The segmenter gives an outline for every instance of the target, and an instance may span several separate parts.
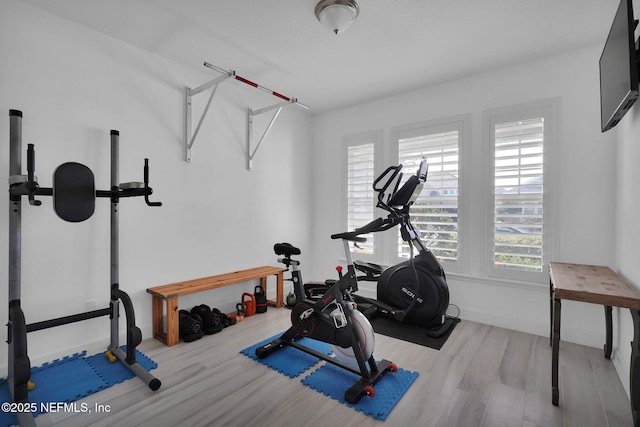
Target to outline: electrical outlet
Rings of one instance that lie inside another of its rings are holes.
[[[85,304],[85,309],[88,310],[95,310],[96,308],[96,301],[94,300],[90,300],[92,301],[86,301]]]

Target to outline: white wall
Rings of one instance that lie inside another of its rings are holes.
[[[616,178],[616,202],[615,207],[612,211],[616,226],[616,244],[615,248],[616,260],[615,267],[618,273],[624,277],[633,287],[640,288],[640,264],[638,260],[640,256],[638,245],[640,238],[640,224],[637,219],[640,211],[640,169],[638,165],[640,161],[640,149],[638,135],[640,131],[640,107],[636,103],[614,129],[609,132],[616,140],[610,144],[610,149],[617,151]],[[631,348],[628,344],[633,340],[634,330],[631,316],[628,309],[615,309],[614,316],[620,327],[614,330],[617,340],[620,344],[618,354],[614,354],[614,361],[623,381],[624,386],[628,388],[628,380]]]
[[[0,176],[8,177],[9,109],[23,110],[24,151],[28,142],[36,145],[36,173],[42,187],[50,187],[53,170],[62,162],[75,161],[86,164],[95,172],[97,189],[109,189],[109,130],[120,130],[120,182],[141,181],[144,157],[150,158],[153,200],[164,202],[162,208],[148,208],[141,198],[120,201],[120,286],[131,295],[136,309],[136,318],[145,338],[151,336],[151,297],[145,292],[148,287],[263,265],[277,265],[271,246],[277,241],[295,241],[305,251],[310,248],[311,184],[307,177],[310,166],[311,118],[293,106],[285,108],[257,153],[253,172],[246,169],[246,109],[273,104],[273,98],[232,82],[225,82],[219,89],[210,112],[195,143],[192,163],[183,162],[184,86],[196,87],[218,75],[192,70],[15,0],[4,0],[0,5],[0,140],[5,154],[0,156]],[[109,306],[109,201],[99,198],[94,216],[82,224],[70,224],[56,218],[50,198],[43,197],[42,207],[34,208],[23,202],[22,255],[22,304],[28,323],[85,311],[86,302],[96,301],[98,308]],[[84,349],[95,352],[105,349],[109,335],[108,318],[100,318],[28,335],[29,354],[34,365]],[[244,291],[253,291],[254,282],[181,298],[180,308],[188,309],[201,302],[231,312]],[[8,198],[0,200],[0,251],[0,270],[7,278]],[[196,121],[209,93],[197,96],[194,114]],[[6,367],[6,344],[0,354],[0,367]],[[0,305],[0,318],[7,319],[7,304]],[[7,295],[7,280],[1,280],[0,295]]]
[[[482,111],[559,97],[560,112],[556,154],[553,165],[554,186],[548,189],[552,195],[553,241],[553,261],[614,265],[614,226],[612,215],[615,204],[615,152],[612,148],[613,137],[599,131],[599,96],[598,63],[601,45],[565,54],[510,67],[324,114],[314,119],[314,171],[313,248],[315,278],[334,275],[333,266],[342,257],[340,244],[329,239],[330,234],[341,231],[340,148],[342,136],[378,129],[383,129],[384,151],[387,161],[390,156],[390,131],[392,127],[466,114],[472,116],[469,170],[465,172],[473,176],[481,171],[482,160]],[[547,284],[531,285],[516,284],[489,279],[448,274],[452,303],[458,305],[464,318],[542,335],[549,334],[549,293]],[[600,347],[604,342],[604,323],[602,307],[566,302],[563,306],[562,336],[564,340]],[[475,200],[489,196],[477,181],[467,189]],[[474,214],[469,215],[470,227],[482,227],[482,216]],[[466,207],[473,209],[473,202]]]
[[[151,335],[150,297],[145,291],[147,287],[276,262],[270,248],[275,241],[290,241],[302,247],[306,280],[317,280],[335,276],[334,265],[341,259],[341,246],[328,235],[341,231],[340,137],[381,128],[388,151],[390,127],[471,113],[471,156],[481,156],[482,111],[545,99],[560,97],[560,123],[552,207],[555,220],[553,260],[614,266],[635,284],[640,282],[634,237],[640,232],[636,219],[639,153],[632,135],[640,126],[637,106],[615,132],[600,134],[597,63],[601,46],[540,60],[311,117],[291,107],[285,109],[257,155],[254,172],[245,169],[246,108],[268,105],[272,100],[229,82],[223,85],[194,147],[192,164],[183,162],[184,85],[197,86],[215,75],[191,70],[15,0],[0,3],[0,115],[0,138],[8,151],[8,109],[24,111],[24,143],[36,143],[37,171],[41,185],[50,186],[51,174],[57,165],[69,160],[85,163],[95,172],[98,189],[109,187],[109,129],[121,131],[121,181],[142,180],[142,158],[150,157],[153,200],[163,201],[163,208],[147,208],[140,198],[121,202],[121,287],[131,294],[145,338]],[[108,201],[99,199],[95,216],[82,224],[66,224],[53,214],[50,200],[43,198],[43,207],[23,209],[23,305],[28,323],[83,311],[87,301],[96,301],[99,308],[108,304],[109,268]],[[461,307],[463,318],[544,335],[548,334],[548,290],[545,285],[532,286],[450,275],[451,301]],[[99,351],[108,342],[108,321],[97,319],[29,335],[29,352],[35,365],[83,349]],[[599,347],[604,343],[604,322],[600,306],[563,303],[563,339]],[[241,292],[252,289],[249,283],[181,299],[181,309],[204,302],[230,311]],[[616,315],[619,333],[614,343],[614,360],[626,387],[631,327],[630,316],[625,312]],[[8,155],[0,156],[0,176],[8,176]],[[0,202],[0,222],[7,224],[7,198]],[[7,245],[0,245],[0,264],[6,273]],[[7,227],[0,227],[0,240],[7,242]],[[6,367],[6,351],[0,351],[0,367]],[[480,228],[482,219],[474,216],[470,225]],[[199,112],[205,100],[202,94],[194,111]],[[6,306],[0,305],[0,318],[7,318]],[[0,294],[7,294],[6,282],[0,282]],[[479,199],[485,190],[472,188]]]
[[[613,211],[616,227],[616,245],[615,249],[616,257],[615,269],[634,287],[640,288],[640,266],[638,262],[640,255],[638,244],[640,237],[640,225],[638,221],[638,212],[640,212],[640,170],[638,166],[640,159],[640,147],[638,147],[638,132],[640,132],[640,110],[636,104],[626,115],[623,119],[610,133],[618,139],[611,145],[612,149],[617,150],[616,185],[616,205]],[[634,330],[630,311],[625,309],[614,309],[614,318],[619,326],[614,332],[614,336],[620,344],[618,353],[613,355],[614,361],[622,379],[628,378],[630,361],[631,348],[628,344],[633,340]],[[623,385],[628,389],[628,381],[623,380]]]

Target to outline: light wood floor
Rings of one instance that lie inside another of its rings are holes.
[[[548,338],[508,330],[463,320],[442,349],[438,351],[376,334],[375,356],[393,361],[401,368],[419,372],[418,378],[383,423],[337,402],[301,384],[299,378],[290,379],[240,354],[240,350],[287,329],[290,310],[270,308],[266,314],[256,315],[215,335],[205,337],[198,341],[168,348],[153,339],[145,340],[139,349],[159,364],[153,373],[163,382],[160,390],[153,392],[135,378],[84,399],[93,413],[66,413],[44,414],[35,419],[39,426],[195,426],[430,426],[438,427],[515,426],[529,427],[540,426],[612,427],[632,425],[630,405],[611,361],[604,359],[602,350],[562,342],[560,358],[560,407],[551,405],[551,351]],[[94,409],[96,404],[109,406],[109,412],[98,413]]]

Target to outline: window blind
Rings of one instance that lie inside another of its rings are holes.
[[[531,119],[495,124],[494,201],[494,266],[498,268],[527,271],[541,272],[543,268],[543,218],[544,170],[543,166],[544,118]]]
[[[454,130],[399,139],[398,150],[399,161],[403,166],[403,182],[416,171],[423,157],[426,157],[429,168],[426,182],[420,195],[411,208],[410,213],[413,223],[421,232],[422,240],[441,261],[458,261],[458,201],[459,153],[459,130]],[[409,245],[398,236],[397,255],[402,258],[409,258]]]
[[[347,148],[347,220],[348,231],[350,231],[363,226],[374,219],[374,193],[372,188],[374,179],[374,143],[365,143],[367,144],[352,145]],[[363,254],[373,254],[374,250],[374,238],[373,234],[369,234],[362,236],[367,238],[367,242],[354,244],[352,246],[352,252]]]

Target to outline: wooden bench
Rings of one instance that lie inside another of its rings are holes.
[[[179,296],[186,295],[249,281],[259,279],[262,287],[267,291],[267,277],[276,275],[276,300],[267,300],[268,304],[279,308],[283,306],[283,268],[268,266],[254,268],[176,283],[149,288],[146,291],[152,295],[152,312],[153,336],[168,346],[173,346],[179,343],[179,315],[178,300]],[[163,320],[166,312],[166,333],[164,330]]]

